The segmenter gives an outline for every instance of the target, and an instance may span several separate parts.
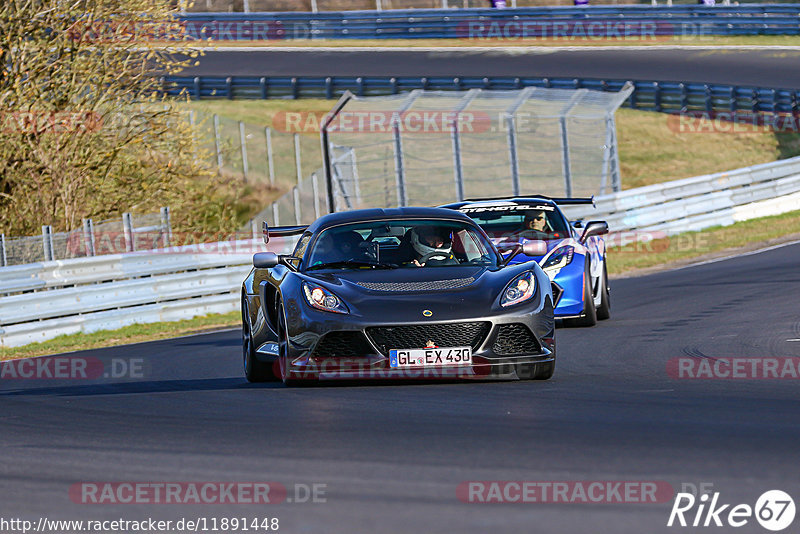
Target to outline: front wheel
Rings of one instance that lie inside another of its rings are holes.
[[[594,298],[592,290],[591,275],[587,256],[584,275],[584,294],[583,298],[584,304],[584,310],[582,316],[578,318],[565,321],[568,325],[582,327],[590,327],[595,325],[597,321],[597,313],[594,302]]]
[[[277,322],[278,328],[278,345],[279,349],[278,362],[279,379],[287,386],[303,385],[305,383],[302,379],[290,378],[289,366],[290,368],[288,349],[289,349],[288,334],[286,323],[284,307],[280,304],[278,307],[278,318]]]
[[[603,266],[603,271],[601,279],[601,284],[600,288],[601,298],[600,304],[596,312],[597,319],[604,320],[610,318],[610,310],[611,306],[610,301],[610,290],[608,282],[607,267],[604,259]]]
[[[242,320],[243,318],[242,331],[243,367],[245,377],[249,383],[255,383],[275,380],[276,378],[270,365],[258,360],[255,353],[255,347],[249,320],[248,305],[244,301],[242,311]]]

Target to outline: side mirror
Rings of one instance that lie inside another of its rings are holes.
[[[262,224],[262,232],[263,240],[265,244],[268,244],[270,239],[269,232],[269,227],[267,221],[263,221]]]
[[[513,249],[508,256],[504,258],[501,265],[505,266],[509,264],[511,260],[521,253],[525,254],[527,256],[541,256],[547,252],[547,244],[545,241],[537,240],[526,240],[521,243],[515,244]]]
[[[527,240],[522,243],[522,253],[528,256],[541,256],[547,253],[547,243],[542,240]]]
[[[272,252],[262,252],[254,254],[253,259],[253,263],[254,267],[259,268],[271,268],[277,266],[279,263],[279,259],[278,255]]]
[[[579,241],[584,242],[588,237],[608,234],[609,230],[607,222],[603,221],[589,221],[586,225],[582,235]]]

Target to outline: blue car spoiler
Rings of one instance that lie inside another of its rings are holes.
[[[568,197],[559,198],[549,197],[541,195],[531,195],[527,197],[522,195],[512,197],[498,197],[476,198],[464,199],[465,202],[501,201],[526,200],[542,199],[552,201],[560,205],[594,205],[594,197],[582,198],[566,198]]]

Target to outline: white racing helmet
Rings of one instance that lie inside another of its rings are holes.
[[[451,253],[452,249],[452,240],[449,232],[438,228],[425,226],[413,228],[411,238],[411,244],[415,251],[423,257],[429,254],[437,253],[441,255],[441,258],[433,255],[431,259],[447,259]],[[430,244],[438,239],[442,241],[440,248]]]

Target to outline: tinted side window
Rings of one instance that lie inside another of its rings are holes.
[[[308,233],[303,234],[297,244],[292,255],[298,258],[302,258],[305,253],[312,236],[312,234],[307,232]]]

